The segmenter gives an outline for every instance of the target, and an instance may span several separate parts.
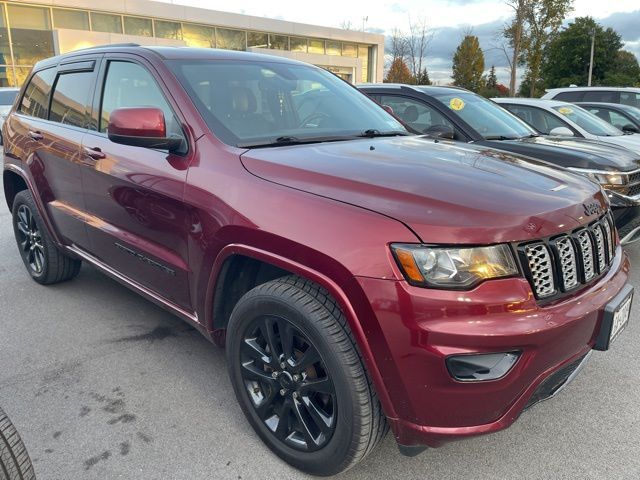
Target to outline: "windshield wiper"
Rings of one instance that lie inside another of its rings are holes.
[[[502,135],[495,135],[493,136],[485,136],[484,139],[487,140],[515,140],[519,138],[517,137],[510,137]]]
[[[358,137],[374,138],[379,137],[403,136],[408,136],[413,134],[407,131],[398,130],[382,132],[376,129],[367,129],[361,133]]]
[[[308,144],[340,141],[353,139],[355,137],[345,136],[324,136],[300,138],[293,136],[279,136],[275,140],[261,143],[257,143],[237,144],[238,147],[243,148],[257,148],[274,147],[292,145]]]

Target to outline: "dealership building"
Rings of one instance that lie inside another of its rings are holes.
[[[353,83],[383,81],[384,36],[370,33],[311,25],[146,0],[112,0],[108,1],[70,0],[20,0],[0,2],[0,86],[21,86],[30,69],[37,61],[54,55],[97,45],[131,42],[146,45],[190,46],[248,51],[275,55],[299,60],[323,67]]]

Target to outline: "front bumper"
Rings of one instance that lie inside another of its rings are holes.
[[[511,425],[526,407],[536,401],[535,395],[543,397],[545,382],[561,371],[548,391],[557,391],[576,369],[582,358],[591,351],[598,333],[604,308],[627,283],[629,261],[618,245],[615,259],[606,275],[571,296],[542,307],[537,305],[527,281],[520,278],[506,279],[486,282],[469,292],[442,291],[409,286],[406,282],[363,278],[358,279],[374,310],[392,358],[384,359],[394,363],[396,375],[384,377],[384,381],[391,398],[397,417],[388,419],[399,444],[405,446],[424,445],[435,447],[452,440],[498,431]],[[445,359],[451,355],[513,351],[520,350],[522,355],[509,373],[500,379],[482,382],[458,382],[451,377],[445,365]]]

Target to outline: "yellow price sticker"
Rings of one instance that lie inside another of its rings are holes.
[[[559,113],[563,114],[564,115],[569,115],[573,113],[573,112],[572,108],[568,107],[562,107],[558,109]]]
[[[465,106],[465,104],[463,100],[459,98],[455,97],[450,100],[449,105],[452,110],[458,111],[462,110]]]

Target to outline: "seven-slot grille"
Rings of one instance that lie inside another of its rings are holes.
[[[613,259],[615,252],[615,230],[609,213],[590,225],[567,234],[557,236],[547,240],[524,244],[518,247],[525,273],[531,284],[537,299],[546,299],[571,290],[592,280],[607,270]]]

